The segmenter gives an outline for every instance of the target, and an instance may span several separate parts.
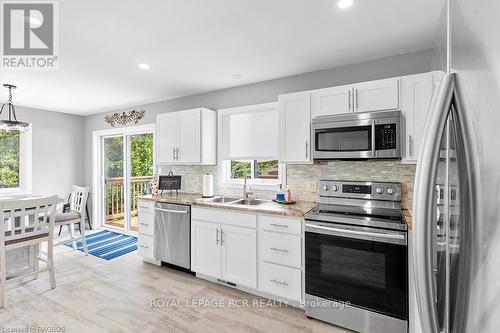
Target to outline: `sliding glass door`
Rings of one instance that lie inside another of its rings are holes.
[[[125,134],[102,137],[102,169],[101,171],[103,183],[101,196],[103,200],[103,226],[118,228],[128,231],[137,231],[137,197],[147,193],[149,183],[154,173],[153,150],[153,133],[139,133],[137,134]]]

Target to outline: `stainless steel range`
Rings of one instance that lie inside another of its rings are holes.
[[[408,300],[407,235],[406,226],[401,215],[401,185],[397,183],[382,183],[320,180],[319,204],[306,215],[305,250],[305,307],[307,316],[361,332],[408,332]]]

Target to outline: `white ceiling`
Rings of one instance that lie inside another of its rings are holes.
[[[204,92],[338,66],[432,47],[444,0],[355,0],[354,5],[346,10],[338,10],[335,0],[192,0],[60,0],[60,68],[56,71],[0,71],[1,83],[9,82],[19,86],[14,95],[14,104],[83,115]],[[149,70],[138,69],[139,62],[151,65]],[[238,80],[232,77],[232,73],[240,73],[244,76]],[[7,95],[2,91],[2,100]]]

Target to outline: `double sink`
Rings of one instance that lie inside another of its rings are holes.
[[[255,206],[256,206],[269,202],[268,200],[259,199],[251,198],[241,198],[231,197],[217,196],[219,197],[210,198],[206,198],[202,199],[202,201],[207,202],[224,204],[231,205]]]

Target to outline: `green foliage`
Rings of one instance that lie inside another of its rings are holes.
[[[251,163],[250,161],[246,161],[232,160],[231,163],[231,178],[238,179],[243,179],[246,177],[250,177],[251,175]]]
[[[140,135],[136,135],[131,137],[131,161],[132,169],[131,171],[132,177],[147,176],[151,176],[153,173],[153,134],[142,134]]]
[[[150,176],[153,174],[153,136],[150,132],[149,134],[134,135],[130,137],[131,153],[131,177]],[[123,158],[123,146],[124,142],[123,137],[119,136],[119,137],[104,138],[105,160],[105,169],[107,178],[123,177]]]
[[[18,187],[19,185],[19,176],[20,148],[20,135],[19,131],[0,131],[0,188],[7,187],[5,188]]]

